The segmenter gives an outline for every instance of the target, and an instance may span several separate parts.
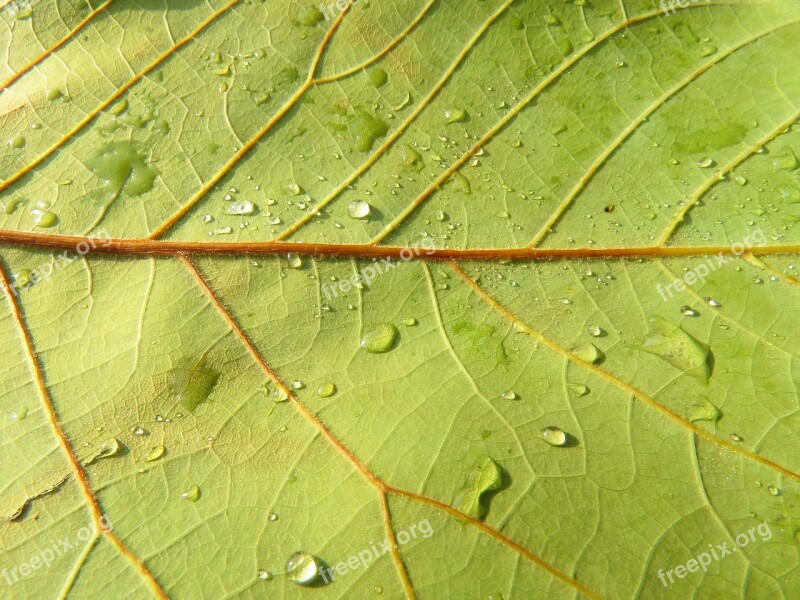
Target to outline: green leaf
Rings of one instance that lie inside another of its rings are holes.
[[[55,0],[0,0],[0,365],[0,550],[0,596],[45,598],[247,598],[535,598],[790,597],[800,586],[798,259],[800,251],[800,5],[794,0],[703,2],[488,0],[353,0],[350,4],[249,0]]]

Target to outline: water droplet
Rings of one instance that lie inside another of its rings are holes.
[[[155,447],[146,455],[145,460],[147,462],[151,462],[156,461],[160,459],[165,455],[166,451],[165,446],[161,445],[156,447]]]
[[[316,5],[310,5],[300,8],[296,14],[296,18],[297,22],[307,27],[313,27],[325,20],[325,16]]]
[[[367,76],[371,84],[376,87],[380,87],[384,85],[388,81],[388,77],[386,72],[382,69],[378,67],[374,67],[367,70]]]
[[[271,579],[271,574],[266,570],[262,569],[257,572],[257,575],[258,579],[265,581]]]
[[[317,391],[317,395],[323,398],[331,397],[336,394],[337,390],[335,383],[325,383],[319,387]]]
[[[604,358],[604,353],[591,343],[583,344],[576,347],[573,352],[577,357],[584,361],[592,364],[596,364],[602,361]]]
[[[385,353],[391,350],[395,343],[399,332],[395,326],[390,323],[383,323],[374,325],[367,329],[361,341],[361,347],[371,353]]]
[[[181,498],[192,502],[197,502],[199,499],[201,494],[199,486],[194,483],[188,490],[180,495]]]
[[[699,53],[701,57],[707,57],[712,55],[716,53],[717,49],[715,46],[708,44],[701,46]]]
[[[468,474],[465,485],[459,492],[453,504],[455,508],[474,518],[480,519],[485,516],[487,509],[484,497],[485,492],[499,490],[503,483],[503,470],[490,456],[482,456],[475,463]]]
[[[415,318],[411,317],[403,320],[403,324],[407,326],[416,326],[417,324],[417,319]]]
[[[709,306],[714,307],[720,307],[721,305],[722,304],[718,301],[710,297],[706,297],[704,300]]]
[[[29,411],[28,407],[22,407],[19,411],[13,412],[9,414],[9,420],[13,422],[21,421],[25,419]]]
[[[288,401],[290,397],[288,392],[282,387],[276,387],[270,395],[274,403],[283,403]]]
[[[569,389],[578,396],[581,397],[587,395],[590,391],[588,387],[583,384],[569,383],[568,386]]]
[[[35,209],[30,210],[34,217],[34,226],[44,228],[49,228],[55,226],[58,221],[57,215],[50,211],[35,208]]]
[[[706,421],[715,422],[720,418],[721,414],[720,410],[715,406],[705,397],[701,395],[697,400],[695,404],[686,406],[686,417],[690,422],[699,421]]]
[[[9,140],[9,144],[12,148],[17,149],[24,147],[26,141],[23,135],[19,134]]]
[[[703,158],[697,162],[698,167],[703,168],[709,168],[715,165],[716,164],[714,160],[710,158]]]
[[[379,585],[375,585],[373,589],[374,592],[379,595],[382,594],[383,590],[382,586]]]
[[[313,555],[303,551],[299,551],[292,554],[286,564],[286,572],[290,580],[299,585],[308,585],[314,583],[319,576],[320,568],[318,561]]]
[[[555,427],[550,426],[543,428],[540,434],[541,438],[549,445],[559,447],[566,445],[567,441],[567,436],[565,432],[559,428]]]
[[[32,283],[31,276],[32,278],[32,273],[30,269],[22,269],[14,274],[14,287],[19,290],[28,286]]]
[[[713,355],[709,347],[702,343],[679,327],[671,324],[659,317],[652,317],[648,320],[651,327],[649,335],[640,344],[633,346],[642,351],[659,357],[688,375],[696,378],[704,383],[708,382],[713,370]]]
[[[279,517],[278,516],[276,513],[273,512],[268,515],[268,520],[272,522],[277,521]]]
[[[131,196],[139,196],[152,189],[154,181],[158,173],[153,167],[148,164],[145,154],[139,145],[132,140],[111,142],[98,149],[87,158],[86,165],[102,182],[102,186],[111,193],[116,194],[122,191]]]
[[[220,372],[208,365],[205,353],[195,360],[185,359],[180,360],[177,365],[169,374],[168,381],[172,392],[183,406],[191,412],[195,410],[197,406],[207,401],[220,376]]]
[[[451,109],[445,110],[444,114],[447,124],[451,124],[465,121],[467,117],[467,114],[465,110],[461,108],[455,108]]]
[[[510,400],[515,400],[519,399],[518,395],[514,392],[510,390],[506,390],[508,391],[503,392],[501,396],[503,399]]]
[[[773,496],[780,496],[783,492],[778,488],[774,486],[768,486],[767,491]]]
[[[296,253],[288,253],[287,256],[288,262],[290,267],[294,269],[300,269],[303,265],[302,257]]]
[[[242,200],[233,204],[227,208],[226,213],[232,215],[250,215],[254,213],[256,209],[255,204],[250,201],[246,200]]]
[[[368,217],[371,211],[371,206],[366,202],[361,200],[357,200],[350,203],[348,207],[348,214],[351,218],[356,219],[362,219]]]
[[[735,433],[731,433],[730,435],[730,439],[736,442],[740,442],[743,441],[743,437]]]
[[[364,152],[371,150],[376,139],[385,136],[388,130],[388,124],[360,109],[357,114],[357,118],[351,123],[351,130],[355,138],[356,144],[358,150]]]
[[[587,328],[589,335],[596,337],[602,337],[606,335],[606,333],[603,329],[598,326],[594,324],[589,324]]]
[[[785,146],[780,152],[775,155],[775,159],[773,160],[773,164],[780,169],[788,171],[796,170],[800,164],[791,147]]]
[[[693,309],[687,305],[685,305],[680,308],[680,311],[683,316],[692,317],[697,317],[701,314],[699,312]]]

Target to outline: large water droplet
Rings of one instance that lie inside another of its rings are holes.
[[[592,364],[596,364],[602,361],[604,357],[604,353],[591,343],[578,345],[572,352],[580,359]]]
[[[199,486],[194,483],[187,491],[182,493],[180,497],[183,499],[193,502],[197,502],[199,499],[201,494]]]
[[[362,219],[368,217],[371,211],[370,205],[366,202],[362,200],[357,200],[350,203],[348,207],[348,214],[351,218],[356,219]]]
[[[542,439],[549,445],[558,447],[565,446],[568,440],[566,433],[562,429],[555,427],[549,426],[544,428],[543,428],[540,434]]]
[[[385,353],[392,349],[399,333],[396,327],[390,323],[380,323],[372,326],[366,330],[361,342],[361,347],[371,353]]]
[[[147,462],[151,462],[156,461],[162,458],[166,454],[166,450],[165,446],[161,445],[156,447],[155,447],[146,455],[145,460]]]
[[[34,226],[44,228],[49,228],[55,226],[58,221],[57,215],[50,211],[36,208],[31,210],[31,213],[34,217]]]
[[[242,200],[233,204],[227,208],[226,213],[233,215],[250,215],[254,213],[256,209],[255,204],[250,201],[246,200]]]
[[[117,141],[108,143],[90,155],[86,162],[86,166],[98,177],[102,180],[104,186],[114,193],[122,191],[132,196],[140,195],[152,189],[154,180],[158,173],[153,167],[149,165],[144,154],[139,145],[132,141]]]
[[[317,395],[323,398],[331,397],[336,393],[337,389],[335,383],[325,383],[319,387],[317,391]]]
[[[299,585],[309,585],[315,582],[319,576],[320,572],[320,565],[316,558],[308,552],[298,551],[291,555],[286,564],[286,572],[290,580]]]
[[[635,347],[642,351],[655,355],[687,374],[705,383],[708,382],[713,370],[713,355],[709,347],[702,343],[679,327],[671,324],[659,317],[652,317],[648,320],[651,330],[647,337]]]
[[[220,375],[219,371],[209,366],[205,355],[201,355],[197,360],[182,359],[169,375],[171,390],[179,402],[191,412],[199,405],[207,400],[218,380]]]
[[[720,418],[721,414],[720,410],[715,406],[705,397],[700,396],[695,402],[695,403],[686,407],[686,416],[690,422],[705,420],[704,421],[716,422]]]
[[[484,494],[491,491],[499,490],[503,483],[503,470],[490,456],[482,456],[476,462],[468,474],[466,483],[456,497],[453,506],[462,512],[474,518],[480,519],[485,516],[487,509]]]
[[[382,69],[378,67],[372,67],[367,72],[367,76],[371,84],[376,87],[380,87],[384,85],[388,81],[388,77],[386,72]]]

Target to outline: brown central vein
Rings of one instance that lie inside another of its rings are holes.
[[[32,374],[50,425],[72,471],[75,476],[82,494],[90,511],[96,534],[101,534],[108,538],[116,548],[132,565],[146,581],[157,597],[166,600],[168,596],[145,564],[136,557],[113,532],[104,525],[103,512],[91,489],[87,474],[76,456],[60,423],[44,379],[33,341],[24,319],[20,305],[17,300],[16,292],[11,285],[4,264],[0,260],[0,281],[7,297],[28,357]]]
[[[383,482],[346,447],[317,416],[296,397],[292,391],[269,365],[236,320],[223,304],[210,285],[188,257],[182,254],[181,258],[188,269],[212,304],[243,344],[253,358],[265,373],[309,422],[378,492],[385,524],[391,540],[395,540],[386,495],[392,493],[416,500],[436,507],[464,522],[468,522],[490,536],[511,548],[555,577],[592,598],[602,598],[597,594],[554,567],[516,542],[479,520],[474,519],[436,499],[391,486]],[[404,564],[397,550],[393,548],[393,554],[400,578],[407,594],[413,594]]]
[[[88,246],[90,253],[132,256],[228,255],[278,255],[291,252],[303,255],[364,258],[395,258],[405,260],[446,260],[450,259],[469,260],[565,260],[598,259],[611,260],[657,258],[736,256],[736,252],[729,246],[674,246],[546,248],[438,248],[422,251],[396,246],[375,246],[352,244],[324,244],[283,241],[230,242],[181,241],[141,239],[109,239],[7,230],[0,230],[0,244],[42,250],[62,250],[73,252]],[[800,254],[800,242],[779,245],[755,246],[748,249],[748,253],[757,256]]]
[[[705,439],[730,451],[743,456],[777,471],[785,476],[800,482],[800,474],[771,460],[708,432],[674,413],[651,397],[621,380],[612,374],[579,357],[561,346],[524,322],[502,305],[465,272],[460,267],[455,261],[450,261],[450,265],[463,281],[484,301],[511,322],[549,348],[574,363],[599,376],[625,391],[644,404],[654,409],[669,419],[692,432],[697,436]]]

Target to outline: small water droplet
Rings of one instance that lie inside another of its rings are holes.
[[[288,253],[287,256],[288,262],[290,267],[294,269],[300,269],[303,265],[302,257],[296,253]]]
[[[337,393],[337,389],[335,384],[330,382],[324,384],[319,387],[317,391],[317,395],[323,398],[331,397]]]
[[[592,364],[596,364],[602,361],[604,357],[604,353],[591,343],[590,343],[580,345],[573,350],[573,353],[579,358],[584,361]]]
[[[712,307],[720,307],[721,303],[718,301],[710,297],[707,297],[704,299],[707,304]]]
[[[590,391],[586,385],[582,384],[573,383],[569,383],[568,386],[569,389],[578,396],[581,397],[587,395]]]
[[[407,326],[413,326],[417,325],[417,319],[412,317],[410,317],[403,320],[403,324]]]
[[[504,477],[502,469],[490,456],[481,456],[473,465],[467,475],[466,482],[455,498],[453,506],[457,509],[474,518],[481,519],[485,516],[487,509],[484,496],[486,492],[498,490],[502,487]]]
[[[730,439],[736,442],[740,442],[743,441],[743,437],[735,433],[731,433],[730,435]]]
[[[201,494],[199,486],[194,483],[188,490],[180,495],[181,498],[192,502],[197,502],[199,499]]]
[[[276,513],[273,512],[268,515],[268,520],[272,522],[277,521],[279,517],[278,516]]]
[[[774,486],[770,486],[767,488],[769,493],[773,496],[780,496],[782,492],[780,489]]]
[[[367,218],[371,211],[371,206],[366,202],[361,200],[357,200],[350,203],[347,210],[350,217],[354,219],[360,219]]]
[[[258,579],[265,581],[271,579],[271,575],[268,570],[262,569],[257,572],[257,575]]]
[[[697,317],[701,314],[699,312],[693,309],[687,305],[685,305],[681,307],[680,311],[683,316],[692,317]]]
[[[233,204],[226,210],[227,214],[234,215],[250,215],[254,213],[257,207],[250,201],[246,200],[242,200]]]
[[[503,392],[501,396],[503,399],[510,400],[515,400],[519,399],[518,395],[514,392],[510,390],[506,390],[508,391]]]
[[[603,329],[598,326],[594,324],[589,324],[587,328],[589,335],[596,337],[602,337],[606,335],[606,333]]]
[[[565,432],[559,428],[550,426],[549,426],[542,429],[540,436],[548,445],[559,447],[566,445],[567,441],[567,436]]]
[[[135,436],[143,436],[148,434],[148,433],[142,426],[138,425],[132,430],[132,434]]]
[[[709,168],[715,165],[716,164],[714,160],[710,158],[704,158],[696,162],[699,168]]]
[[[674,325],[659,317],[652,317],[648,319],[651,329],[647,337],[639,344],[633,346],[642,351],[659,357],[673,366],[691,376],[696,378],[704,383],[708,382],[713,370],[713,355],[708,345],[702,343],[679,327]]]
[[[35,208],[35,209],[30,210],[34,217],[34,226],[44,228],[49,228],[54,226],[58,220],[57,215],[50,211]]]
[[[166,451],[165,446],[161,445],[156,447],[155,447],[146,455],[145,460],[147,462],[151,462],[156,461],[160,459],[165,455]]]
[[[371,353],[384,353],[390,351],[394,345],[399,332],[395,326],[390,323],[382,323],[374,325],[367,329],[361,341],[361,347]]]

